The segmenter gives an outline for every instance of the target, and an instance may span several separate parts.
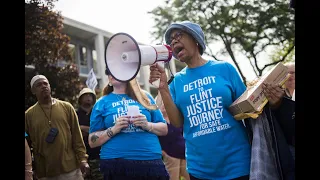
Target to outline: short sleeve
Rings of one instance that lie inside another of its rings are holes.
[[[246,87],[241,78],[239,74],[235,68],[234,66],[229,63],[226,63],[230,77],[230,79],[233,91],[232,94],[233,101],[234,101],[243,94],[246,89]]]
[[[103,102],[102,104],[100,100],[99,102],[96,103],[93,108],[90,117],[90,124],[89,133],[92,133],[100,130],[104,128],[104,123],[103,121],[104,119],[102,115],[103,113]]]
[[[176,94],[174,86],[175,82],[175,78],[169,85],[169,90],[173,101],[176,105]]]

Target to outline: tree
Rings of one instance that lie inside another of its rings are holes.
[[[271,55],[270,56],[270,57],[272,61],[272,62],[276,62],[280,59],[284,59],[283,63],[290,62],[296,61],[295,60],[295,49],[293,44],[286,44],[284,47],[284,49],[277,49],[273,50]]]
[[[43,1],[39,0],[29,0],[25,2],[25,65],[33,65],[34,69],[26,69],[25,74],[25,108],[27,109],[36,102],[36,98],[31,92],[30,85],[30,81],[33,76],[37,74],[42,74],[46,76],[50,83],[52,91],[52,95],[56,98],[67,101],[75,105],[77,97],[76,97],[80,90],[80,82],[78,70],[74,64],[72,64],[68,46],[70,39],[67,35],[62,33],[63,23],[61,13],[53,11],[53,3],[57,0],[47,0]],[[67,63],[64,65],[57,65],[62,59]]]
[[[266,68],[286,59],[282,58],[275,61],[266,62],[261,68],[259,58],[260,53],[265,51],[271,47],[278,49],[287,49],[286,53],[289,54],[294,48],[294,34],[295,34],[293,9],[289,9],[289,2],[286,0],[199,0],[168,0],[163,6],[159,6],[148,13],[151,13],[155,22],[155,29],[152,33],[156,40],[163,39],[163,34],[170,23],[178,21],[188,20],[196,22],[201,26],[204,31],[206,38],[206,45],[216,41],[220,41],[224,44],[224,48],[216,54],[208,47],[206,54],[216,59],[219,54],[228,54],[231,58],[238,70],[244,82],[246,82],[246,79],[238,64],[235,53],[240,52],[246,56],[257,76],[261,76]],[[288,43],[292,46],[287,48]],[[282,57],[287,57],[285,54]]]

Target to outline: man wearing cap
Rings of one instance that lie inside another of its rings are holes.
[[[91,173],[86,176],[85,175],[85,180],[103,180],[103,175],[100,171],[99,169],[100,149],[101,147],[92,148],[89,146],[88,139],[90,124],[90,117],[92,108],[96,101],[96,95],[94,91],[89,88],[84,88],[80,91],[79,95],[78,100],[79,107],[77,111],[78,118],[85,146],[87,151],[88,157],[88,162],[90,166],[90,172]]]
[[[225,61],[209,60],[204,59],[202,55],[206,49],[204,33],[198,24],[188,21],[184,21],[171,24],[165,32],[165,41],[172,49],[174,57],[188,66],[174,75],[174,78],[168,86],[167,76],[163,68],[156,64],[150,66],[150,77],[149,82],[151,83],[160,78],[159,90],[167,113],[171,124],[176,127],[183,127],[183,131],[186,144],[186,155],[187,169],[191,180],[213,179],[230,180],[249,180],[251,152],[248,136],[242,121],[238,121],[228,112],[228,108],[246,89],[246,88],[234,66]]]
[[[82,173],[84,173],[84,175],[89,172],[89,166],[87,162],[87,158],[86,149],[83,140],[76,113],[72,105],[68,102],[56,99],[51,97],[51,88],[48,79],[42,75],[37,75],[32,78],[30,84],[32,93],[37,97],[37,102],[25,112],[25,132],[30,136],[31,144],[33,148],[35,173],[40,180],[83,180]]]

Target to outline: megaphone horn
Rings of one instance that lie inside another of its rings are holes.
[[[164,63],[169,62],[172,58],[172,51],[169,45],[139,45],[133,37],[126,33],[121,32],[113,35],[108,41],[106,45],[105,52],[105,61],[107,70],[110,75],[117,80],[121,82],[126,82],[130,81],[135,78],[139,71],[141,66],[151,65],[155,63],[159,63],[164,68]],[[158,86],[159,81],[153,85]]]

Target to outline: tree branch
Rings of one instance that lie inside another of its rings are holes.
[[[204,54],[212,57],[216,60],[218,60],[218,59],[215,55],[211,54],[213,52],[208,53],[204,52]]]
[[[212,50],[208,45],[208,41],[206,40],[205,39],[207,46],[206,48],[209,50],[209,53],[205,53],[204,51],[205,54],[211,56],[216,60],[217,60],[216,56],[213,54]]]
[[[217,60],[219,59],[217,58],[216,57],[213,53],[211,48],[209,46],[207,39],[205,39],[206,45],[207,43],[207,48],[209,51],[209,53],[204,53],[206,54],[213,57],[216,61]],[[207,15],[203,12],[206,12],[200,9],[201,13],[202,12],[206,19],[208,19]],[[201,6],[197,7],[200,8],[200,7]],[[211,26],[210,27],[211,29]]]
[[[254,60],[254,64],[256,68],[259,73],[259,77],[262,71],[261,69],[260,71],[260,67],[259,69],[256,56],[253,51],[254,51],[254,48],[252,48],[250,52],[251,55]]]
[[[270,40],[269,42],[262,46],[260,50],[255,53],[256,56],[263,51],[264,51],[265,48],[270,45],[278,45],[274,43],[270,43]]]
[[[255,68],[251,61],[252,60],[248,57],[249,62],[252,68],[253,69],[256,76],[259,77],[258,73],[257,73]]]
[[[231,44],[229,44],[228,40],[225,36],[224,38],[225,34],[223,33],[222,33],[219,35],[223,42],[224,42],[226,49],[228,52],[230,56],[238,70],[242,78],[244,83],[246,84],[246,78],[243,74],[238,64],[231,48]]]
[[[274,65],[280,62],[283,62],[293,49],[294,49],[295,45],[292,45],[288,50],[286,54],[282,57],[283,58],[279,60],[265,65],[262,69],[262,71],[268,67],[269,66]]]

